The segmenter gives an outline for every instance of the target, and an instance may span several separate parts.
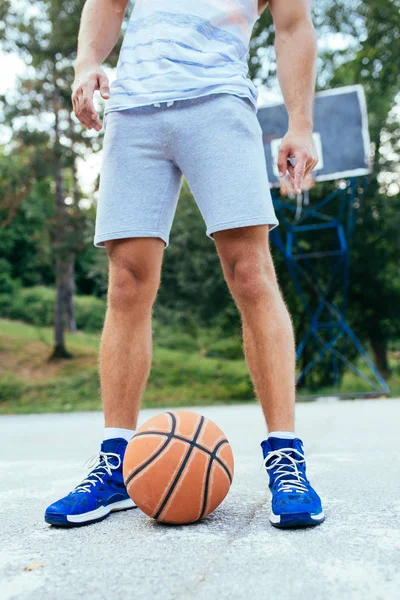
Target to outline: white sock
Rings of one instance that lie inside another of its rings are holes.
[[[125,428],[106,427],[104,430],[104,435],[103,440],[106,440],[120,438],[125,439],[128,443],[133,436],[136,430],[124,429]]]
[[[270,432],[267,437],[271,437],[285,439],[295,439],[296,437],[295,433],[294,432],[282,431],[273,431],[275,432]]]

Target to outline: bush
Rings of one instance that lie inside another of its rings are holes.
[[[92,296],[75,296],[75,317],[78,329],[92,332],[101,331],[103,325],[106,307],[106,301]]]
[[[14,293],[14,289],[15,285],[11,277],[11,266],[8,261],[4,260],[5,259],[0,259],[0,296],[7,295],[11,295]]]
[[[15,296],[14,301],[8,316],[13,319],[17,319],[40,326],[48,326],[52,325],[54,318],[54,291],[49,288],[40,286],[29,288],[23,288]]]
[[[17,294],[19,290],[19,285],[17,281],[12,280],[11,275],[11,267],[7,260],[0,259],[0,317],[6,317],[10,316],[10,312],[16,299]]]
[[[169,314],[168,324],[156,317],[153,322],[154,340],[157,345],[167,348],[189,352],[200,352],[204,356],[234,360],[243,358],[240,330],[236,336],[220,338],[222,328],[214,328],[200,329],[191,318]],[[0,287],[0,317],[18,320],[38,326],[53,326],[54,319],[55,290],[44,286],[38,286],[26,288],[20,288],[20,284],[10,279],[12,285],[7,287],[7,292],[2,294],[2,289],[6,290],[5,277],[3,283],[3,288]],[[75,317],[78,330],[90,332],[98,332],[102,330],[106,308],[106,300],[91,295],[74,297],[75,311]]]
[[[157,319],[153,319],[153,335],[154,341],[158,346],[166,348],[189,352],[197,352],[200,347],[199,340],[193,336],[191,331],[188,332],[182,324],[178,325],[162,325]]]
[[[240,335],[234,337],[222,339],[218,341],[211,344],[207,349],[206,356],[211,357],[218,358],[222,358],[230,360],[243,359],[242,339]]]
[[[0,317],[5,318],[9,317],[14,301],[15,300],[14,295],[8,294],[1,294],[0,292]]]
[[[55,290],[41,286],[19,289],[15,288],[15,294],[0,294],[0,315],[4,317],[19,320],[39,326],[52,326],[54,322],[54,314]],[[100,331],[103,325],[106,303],[105,301],[91,296],[78,296],[74,298],[75,304],[75,316],[78,329],[93,332]]]

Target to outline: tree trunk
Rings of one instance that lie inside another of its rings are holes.
[[[71,252],[70,261],[67,268],[68,272],[66,304],[67,320],[68,328],[70,332],[77,332],[77,327],[75,317],[74,303],[75,287],[75,281],[74,277],[75,271],[75,256]],[[74,210],[79,211],[79,204],[80,196],[77,173],[76,163],[75,158],[72,165],[73,193],[72,195],[73,199]],[[69,116],[71,131],[73,127],[71,115]]]
[[[58,255],[56,258],[56,290],[55,313],[55,323],[54,336],[55,346],[51,358],[71,358],[71,354],[67,350],[65,345],[64,328],[64,317],[67,295],[68,276],[65,267],[67,266]]]
[[[75,283],[74,278],[74,261],[72,256],[70,262],[66,265],[65,282],[65,305],[67,321],[67,325],[70,332],[76,332],[77,328],[75,319],[74,308]]]
[[[380,339],[371,339],[370,341],[374,357],[375,365],[379,372],[384,378],[390,375],[390,369],[388,359],[387,348],[387,344],[386,340]]]
[[[65,231],[65,199],[63,175],[62,150],[60,142],[59,112],[61,106],[59,91],[56,89],[54,93],[55,135],[54,149],[56,158],[55,189],[56,220],[54,246],[55,257],[56,289],[54,333],[54,348],[51,359],[58,358],[67,358],[72,357],[65,347],[64,324],[64,316],[67,294],[66,276],[67,272],[65,257],[65,248],[63,243],[63,239]]]

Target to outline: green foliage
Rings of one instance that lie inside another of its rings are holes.
[[[23,396],[26,390],[26,385],[23,380],[12,375],[5,375],[0,377],[0,411],[2,403],[12,403],[19,402]]]
[[[326,35],[347,45],[340,51],[327,44],[319,54],[318,87],[322,89],[355,84],[362,84],[366,93],[369,125],[372,143],[371,154],[373,171],[361,200],[361,206],[351,248],[351,257],[348,320],[363,343],[371,345],[378,368],[384,373],[388,370],[386,354],[389,340],[396,340],[400,334],[400,272],[398,265],[400,242],[400,160],[400,129],[398,120],[400,81],[400,0],[336,0],[328,3],[314,3],[314,21],[322,46]],[[254,31],[251,49],[250,69],[253,75],[267,83],[274,80],[276,68],[274,55],[265,46],[271,44],[273,38],[270,17],[264,13]],[[299,309],[297,299],[285,272],[285,265],[278,261],[277,266],[278,275],[293,317],[297,339],[304,328],[304,316]],[[315,203],[335,187],[334,182],[317,186],[311,192],[311,202]],[[324,231],[319,237],[313,235],[313,250],[327,248],[331,242]],[[308,377],[307,385],[322,385],[317,373],[311,373]],[[324,281],[324,269],[329,273],[329,267],[322,259],[318,268]],[[262,67],[262,57],[267,55],[270,62],[269,71]],[[308,298],[311,305],[314,301],[312,291]]]
[[[97,366],[99,335],[81,333],[68,335],[68,345],[74,354],[70,361],[47,362],[51,346],[52,332],[50,328],[40,328],[13,321],[0,320],[0,358],[7,357],[8,363],[0,359],[0,410],[1,414],[43,412],[60,412],[78,410],[101,410]],[[144,399],[144,406],[163,410],[167,407],[178,406],[197,406],[244,401],[253,401],[254,396],[245,363],[242,359],[234,360],[206,357],[196,350],[188,352],[158,347],[157,333],[153,367]],[[398,345],[391,348],[392,377],[389,382],[394,394],[400,394],[400,350]],[[346,373],[342,388],[348,392],[367,392],[365,385],[351,373]],[[334,393],[332,389],[327,388],[319,392]]]
[[[13,364],[6,366],[0,360],[0,413],[19,413],[82,410],[97,410],[101,408],[97,362],[99,336],[81,333],[68,335],[68,345],[74,354],[70,361],[47,362],[52,335],[50,328],[39,328],[17,322],[0,320],[0,355],[5,352]],[[155,345],[153,366],[144,398],[144,406],[162,409],[168,406],[197,406],[236,401],[253,401],[254,395],[244,360],[227,360],[204,357],[198,351],[186,352],[159,347]],[[13,378],[5,374],[12,366]]]
[[[198,333],[204,336],[207,332],[199,329],[195,331],[188,329],[181,323],[174,326],[171,323],[165,324],[157,320],[153,320],[153,336],[156,343],[160,347],[173,349],[182,352],[199,352],[202,347],[202,343]]]
[[[12,303],[2,305],[0,295],[0,316],[16,319],[40,326],[51,326],[54,322],[54,312],[55,294],[54,289],[41,286],[22,289],[15,293]],[[86,331],[100,331],[103,325],[105,310],[105,301],[96,297],[88,296],[77,296],[75,299],[75,310],[77,328]]]
[[[195,321],[191,323],[179,317],[174,324],[170,321],[166,323],[166,314],[163,320],[155,319],[153,324],[154,336],[158,346],[186,352],[200,352],[208,356],[235,359],[242,357],[241,339],[239,333],[230,338],[225,328],[205,329],[197,326]],[[54,321],[54,308],[55,294],[54,289],[41,286],[21,289],[12,279],[6,279],[7,285],[11,284],[13,293],[0,294],[0,316],[22,321],[39,326],[51,326]],[[98,332],[102,330],[106,306],[106,300],[92,296],[77,295],[75,299],[75,314],[78,331],[93,332]]]
[[[14,101],[4,105],[4,116],[12,130],[11,142],[0,155],[0,313],[37,324],[52,324],[54,295],[47,288],[55,284],[54,251],[67,248],[76,257],[75,270],[78,295],[75,304],[78,329],[98,331],[103,323],[107,282],[107,257],[104,251],[95,249],[92,243],[94,208],[82,209],[82,193],[75,180],[77,160],[100,148],[101,138],[93,137],[71,118],[70,96],[78,26],[82,4],[81,0],[34,0],[27,11],[18,3],[3,2],[0,10],[5,26],[0,25],[1,49],[17,51],[30,66],[29,76],[22,78],[14,93]],[[320,52],[318,76],[319,89],[362,82],[366,91],[372,144],[373,172],[364,195],[353,240],[348,319],[361,340],[376,349],[387,346],[400,335],[400,271],[398,267],[400,220],[399,168],[400,132],[396,110],[400,85],[400,13],[398,0],[336,0],[332,2],[314,3],[314,20],[320,40],[337,35],[340,42],[349,42],[342,50],[331,50],[329,45]],[[205,226],[188,187],[184,182],[168,249],[165,254],[162,284],[155,307],[155,337],[162,348],[202,353],[207,356],[238,358],[241,354],[239,316],[224,281],[214,243],[205,236]],[[266,10],[256,24],[250,47],[250,74],[257,83],[276,84],[276,67],[273,46],[274,34],[270,12]],[[292,314],[297,339],[301,337],[306,321],[288,272],[278,252],[273,249],[280,284]],[[55,171],[61,163],[65,193],[74,203],[66,205],[62,227],[54,219]],[[335,187],[336,182],[317,185],[311,192],[311,202],[315,203]],[[331,242],[326,232],[313,239],[313,249],[325,249]],[[58,147],[55,143],[54,120],[58,113],[62,134]],[[322,275],[329,270],[322,260],[317,268]],[[308,386],[319,386],[320,380],[309,376]],[[110,58],[110,64],[115,64],[118,46]],[[97,296],[99,300],[87,298],[88,294]],[[36,288],[20,291],[20,286]]]
[[[51,183],[50,197],[53,201],[54,209],[52,214],[47,214],[37,232],[45,231],[48,237],[47,244],[51,259],[51,272],[58,290],[55,325],[56,353],[60,355],[68,355],[64,345],[62,324],[66,319],[67,305],[72,306],[71,300],[75,257],[85,247],[86,216],[81,206],[82,195],[77,176],[79,159],[100,149],[99,140],[84,129],[72,116],[71,90],[74,78],[74,61],[76,57],[77,37],[82,7],[82,0],[34,0],[29,3],[7,3],[2,12],[6,24],[4,35],[0,35],[1,49],[16,52],[29,66],[29,70],[17,80],[11,103],[8,97],[0,97],[0,105],[3,109],[1,118],[12,130],[11,142],[7,149],[7,158],[19,166],[20,156],[25,160],[25,168],[11,169],[7,176],[4,194],[0,191],[0,211],[3,207],[9,214],[8,221],[13,219],[21,203],[26,202],[32,188],[45,182]],[[51,283],[37,279],[26,284]],[[38,270],[31,269],[25,272],[37,276]]]
[[[268,83],[276,77],[276,63],[273,50],[274,35],[274,29],[270,11],[267,8],[262,14],[256,23],[252,34],[252,38],[250,43],[249,60],[249,75],[253,81]],[[267,70],[265,67],[267,64]]]
[[[19,293],[15,295],[13,303],[8,312],[3,315],[13,319],[17,319],[40,326],[48,326],[53,323],[54,315],[54,289],[39,287],[21,289]]]
[[[27,195],[22,202],[17,196],[21,193],[16,182],[14,188],[9,178],[10,169],[15,173],[24,166],[24,161],[20,164],[21,158],[6,156],[0,152],[0,260],[6,261],[9,266],[11,278],[20,280],[22,285],[50,284],[54,282],[54,276],[49,238],[46,223],[54,212],[51,188],[51,183],[49,179],[38,180],[25,190]]]
[[[78,329],[90,332],[100,331],[102,329],[104,320],[106,305],[104,300],[90,296],[75,296],[75,312],[76,322]]]
[[[400,171],[399,167],[400,127],[393,113],[400,88],[400,70],[398,58],[400,54],[400,5],[398,0],[371,0],[355,3],[350,17],[348,2],[337,1],[327,10],[327,21],[333,30],[353,36],[355,43],[347,59],[334,69],[328,85],[333,86],[361,83],[366,91],[370,134],[373,145],[372,165],[373,171],[363,196],[352,246],[351,283],[349,294],[349,317],[356,332],[362,340],[370,342],[379,368],[384,372],[388,371],[386,355],[388,341],[400,337],[400,272],[398,268],[398,260],[400,245]],[[331,56],[327,61],[335,59]]]
[[[222,358],[230,360],[238,360],[243,358],[243,350],[242,341],[240,336],[236,336],[234,337],[221,339],[213,343],[208,347],[207,352],[207,356],[211,357]]]
[[[11,264],[7,261],[3,259],[0,259],[0,295],[12,295],[14,291],[15,286],[11,276]]]
[[[11,264],[6,260],[0,258],[0,315],[9,315],[16,297],[19,286],[17,282],[12,279],[12,271]]]
[[[213,241],[206,236],[204,222],[188,186],[184,180],[171,236],[171,245],[166,251],[163,268],[162,283],[155,309],[155,315],[163,322],[170,322],[171,316],[177,324],[183,324],[186,328],[209,327],[215,324],[222,313],[229,312],[226,322],[227,334],[237,331],[239,320],[236,309],[232,310],[233,302],[224,280],[218,256]]]

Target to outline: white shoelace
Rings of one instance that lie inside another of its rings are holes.
[[[112,470],[118,469],[121,464],[121,458],[118,454],[99,452],[98,454],[94,455],[86,461],[85,466],[92,469],[87,478],[82,481],[74,490],[74,492],[91,492],[90,486],[94,486],[98,483],[104,483],[103,477],[107,474],[111,475]],[[112,458],[118,461],[115,465],[109,461]]]
[[[280,480],[278,484],[278,491],[291,492],[295,491],[301,493],[307,492],[307,488],[304,482],[306,481],[299,471],[298,464],[305,462],[305,457],[301,452],[293,448],[283,448],[270,452],[264,460],[265,467],[267,470],[276,469],[277,474],[276,479]],[[289,463],[280,463],[283,459],[289,461]],[[293,452],[300,456],[298,457],[292,456]]]

